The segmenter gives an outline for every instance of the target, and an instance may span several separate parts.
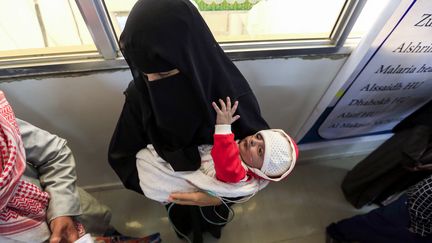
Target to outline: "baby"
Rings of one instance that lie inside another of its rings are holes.
[[[228,198],[235,198],[240,197],[249,198],[268,185],[269,181],[279,181],[287,176],[293,169],[297,159],[298,151],[295,142],[283,131],[279,129],[263,130],[243,139],[237,144],[231,131],[231,124],[241,117],[235,114],[238,105],[236,101],[231,108],[231,100],[227,97],[226,102],[219,100],[220,108],[213,102],[212,104],[217,114],[214,138],[214,145],[202,145],[198,147],[201,158],[201,165],[198,171],[174,171],[169,164],[158,155],[151,144],[137,153],[137,166],[141,189],[148,198],[164,203],[168,202],[169,195],[174,192],[184,192],[205,191],[214,196]]]
[[[237,144],[234,139],[234,135],[231,131],[231,124],[241,117],[238,115],[234,115],[238,106],[237,100],[231,108],[231,101],[227,96],[226,103],[221,99],[219,99],[220,109],[214,101],[212,104],[217,114],[214,138],[214,144],[211,153],[214,163],[217,179],[224,182],[233,183],[247,180],[252,177],[257,176],[265,180],[278,181],[287,176],[293,170],[298,154],[298,150],[295,143],[283,130],[277,129],[262,130],[253,135],[247,137],[243,139]]]

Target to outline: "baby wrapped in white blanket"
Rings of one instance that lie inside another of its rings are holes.
[[[226,197],[230,198],[241,197],[250,197],[268,185],[269,181],[256,177],[251,177],[246,180],[235,183],[227,183],[217,180],[212,157],[210,153],[212,148],[211,144],[199,146],[199,150],[201,157],[201,166],[199,170],[193,171],[175,172],[169,164],[165,161],[157,154],[152,145],[149,145],[137,153],[137,166],[140,182],[140,186],[146,197],[159,202],[168,202],[168,196],[173,192],[189,192],[204,191],[220,197]]]

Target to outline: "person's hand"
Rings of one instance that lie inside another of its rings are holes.
[[[76,241],[79,237],[78,232],[74,224],[72,217],[66,216],[61,216],[54,219],[50,222],[51,237],[50,238],[49,243],[55,243],[72,242]]]
[[[218,99],[221,106],[221,108],[219,108],[215,102],[212,102],[212,105],[216,112],[217,113],[216,124],[220,125],[221,124],[228,124],[230,125],[240,118],[239,114],[234,116],[234,115],[238,106],[238,101],[235,101],[233,106],[231,106],[231,101],[229,97],[227,97],[226,100],[226,105],[225,103],[222,99]]]
[[[423,171],[432,171],[432,164],[417,164],[413,167],[410,167],[406,166],[405,168],[410,171],[412,172]]]
[[[218,198],[210,195],[204,192],[186,192],[184,193],[171,193],[168,199],[168,201],[178,204],[183,205],[204,206],[214,206],[219,205],[223,202]]]

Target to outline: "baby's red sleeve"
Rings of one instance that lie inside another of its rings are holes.
[[[234,140],[234,134],[214,134],[214,145],[212,149],[211,153],[214,163],[216,174],[216,178],[221,181],[231,183],[235,183],[240,181],[246,177],[246,171],[242,165],[239,153],[239,149],[237,144]]]

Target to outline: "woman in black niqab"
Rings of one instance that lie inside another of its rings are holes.
[[[257,100],[244,77],[220,47],[196,8],[189,0],[140,0],[135,4],[128,17],[125,28],[120,37],[120,48],[132,72],[133,79],[125,92],[126,100],[109,147],[109,162],[126,187],[141,193],[136,166],[136,153],[151,143],[159,155],[170,164],[175,171],[191,171],[200,168],[201,161],[197,147],[202,144],[212,144],[216,114],[215,114],[210,102],[229,96],[233,100],[240,101],[237,113],[242,117],[231,127],[237,139],[241,139],[258,131],[270,128],[261,116]],[[146,74],[153,73],[166,72],[178,68],[179,74],[153,81],[148,81]],[[186,232],[188,227],[176,225],[183,228]]]

